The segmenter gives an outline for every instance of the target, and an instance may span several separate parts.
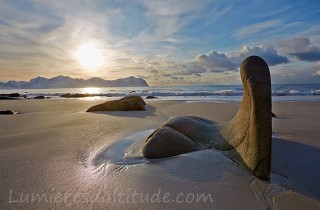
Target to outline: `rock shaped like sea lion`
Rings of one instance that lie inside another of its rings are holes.
[[[93,106],[89,108],[86,112],[106,111],[126,111],[141,110],[145,110],[145,102],[142,98],[141,96],[127,96],[118,100],[114,100],[108,101],[104,103]]]
[[[243,61],[240,67],[240,73],[244,91],[241,105],[235,117],[230,121],[224,124],[219,125],[212,121],[202,118],[187,116],[178,117],[171,119],[149,136],[142,149],[142,154],[147,158],[159,158],[168,157],[198,150],[212,148],[220,150],[237,162],[257,177],[263,179],[268,180],[270,175],[271,155],[271,136],[272,132],[271,121],[271,85],[270,74],[268,66],[262,58],[255,56],[250,56]]]

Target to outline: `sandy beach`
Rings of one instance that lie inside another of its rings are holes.
[[[183,115],[199,116],[219,122],[229,121],[238,110],[239,103],[220,103],[192,101],[160,101],[146,100],[146,111],[85,113],[90,106],[101,103],[99,100],[61,99],[57,100],[30,100],[0,101],[1,110],[11,109],[22,113],[14,115],[0,115],[0,172],[0,209],[127,209],[272,209],[320,209],[320,140],[320,103],[294,102],[273,102],[273,113],[278,116],[272,120],[273,130],[271,182],[261,181],[219,152],[212,150],[200,151],[174,157],[150,161],[139,156],[139,147],[152,131],[172,117]]]

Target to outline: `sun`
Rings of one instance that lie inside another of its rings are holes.
[[[99,68],[103,65],[105,61],[105,57],[103,51],[101,50],[95,45],[91,43],[88,43],[81,45],[73,54],[76,61],[87,70],[95,70]]]

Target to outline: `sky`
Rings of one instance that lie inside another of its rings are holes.
[[[49,78],[62,75],[78,78],[100,77],[106,79],[113,79],[131,76],[144,78],[151,86],[241,84],[239,73],[239,65],[247,56],[254,55],[262,57],[269,65],[273,84],[312,83],[320,83],[320,0],[295,1],[291,0],[227,0],[76,0],[1,0],[0,5],[0,81],[17,80],[27,81],[38,76]]]

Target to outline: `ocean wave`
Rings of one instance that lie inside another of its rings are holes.
[[[311,91],[312,95],[320,95],[320,89],[317,89],[319,90]]]

